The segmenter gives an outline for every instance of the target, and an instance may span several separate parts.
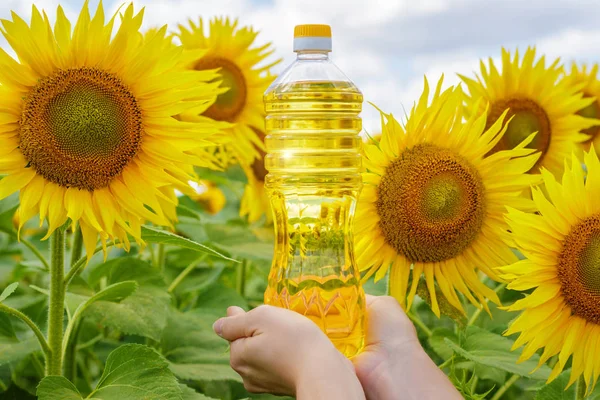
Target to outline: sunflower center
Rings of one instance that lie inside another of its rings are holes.
[[[255,159],[252,165],[252,168],[254,175],[259,181],[264,182],[265,178],[268,173],[265,167],[264,160],[266,153],[261,149],[257,149],[260,155],[260,158]],[[257,135],[264,144],[265,138],[265,133],[251,126],[251,128]]]
[[[198,62],[195,66],[195,70],[203,70],[220,68],[219,72],[221,82],[221,87],[228,88],[226,92],[219,95],[214,103],[205,111],[204,115],[215,120],[233,122],[243,109],[246,103],[247,95],[247,87],[245,79],[241,69],[234,63],[226,59],[218,57],[205,57]]]
[[[48,180],[64,187],[74,187],[91,191],[108,186],[114,177],[118,176],[138,151],[143,133],[141,113],[135,98],[128,89],[115,75],[95,68],[77,68],[58,71],[52,76],[40,80],[27,96],[25,100],[20,122],[20,146],[22,153],[36,172]]]
[[[437,262],[455,257],[471,244],[480,231],[485,215],[484,186],[477,170],[463,157],[453,151],[428,144],[421,144],[405,151],[393,162],[387,168],[378,188],[378,197],[376,208],[380,218],[379,225],[388,244],[412,262]]]
[[[526,98],[514,98],[512,99],[496,101],[492,106],[487,119],[486,129],[493,125],[506,109],[510,109],[505,120],[512,118],[502,138],[494,148],[491,153],[503,150],[513,149],[531,134],[537,132],[533,140],[527,147],[541,151],[542,155],[533,169],[537,167],[543,158],[544,154],[548,151],[551,137],[551,125],[547,113],[535,102]]]
[[[574,314],[588,321],[600,325],[600,215],[595,215],[584,220],[574,226],[563,242],[563,249],[558,259],[558,270],[563,296]]]
[[[591,118],[600,119],[600,104],[598,99],[577,113],[577,114],[586,118]],[[590,140],[593,140],[600,132],[600,124],[599,126],[595,126],[582,130],[582,132],[591,136]],[[588,98],[593,96],[587,95],[583,96]]]

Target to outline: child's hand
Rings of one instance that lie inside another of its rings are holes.
[[[367,295],[367,332],[364,351],[353,359],[357,375],[369,400],[414,399],[422,400],[437,399],[453,400],[462,398],[445,375],[433,362],[424,351],[418,340],[415,328],[398,303],[393,297],[378,297]]]
[[[252,392],[267,392],[280,394],[295,395],[300,399],[364,399],[362,389],[357,379],[351,362],[338,352],[329,340],[314,323],[307,318],[292,311],[269,306],[261,306],[246,313],[240,307],[230,307],[227,312],[228,316],[215,322],[214,329],[218,335],[231,342],[230,362],[233,369],[242,376],[245,388]]]

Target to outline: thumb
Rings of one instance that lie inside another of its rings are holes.
[[[384,343],[395,341],[413,341],[417,340],[415,328],[406,314],[394,297],[384,296],[378,297],[370,296],[367,299],[367,333],[366,338],[367,344]]]
[[[248,314],[247,314],[240,309],[235,309],[227,313],[231,316],[221,318],[214,323],[213,328],[216,334],[229,341],[232,341],[249,336],[252,336],[249,326]]]

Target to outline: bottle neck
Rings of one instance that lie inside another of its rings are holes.
[[[329,59],[329,52],[327,51],[316,51],[312,50],[310,51],[297,51],[297,60],[309,60],[311,61],[318,60],[320,61]]]

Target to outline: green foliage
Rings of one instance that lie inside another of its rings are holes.
[[[525,362],[517,363],[519,353],[511,352],[512,341],[502,336],[490,332],[474,326],[469,326],[466,331],[464,343],[459,345],[448,338],[444,338],[444,342],[454,351],[456,355],[480,365],[499,369],[517,375],[534,379],[546,380],[549,376],[551,371],[547,366],[543,366],[534,372],[531,372],[538,366],[539,356],[535,355]]]
[[[7,298],[15,291],[18,286],[18,282],[14,282],[6,287],[2,292],[0,295],[0,302],[4,301]]]
[[[40,400],[100,399],[107,400],[119,400],[123,399],[134,400],[183,400],[182,390],[173,374],[169,371],[167,363],[157,352],[146,346],[134,344],[120,346],[108,356],[105,369],[95,389],[87,397],[83,397],[73,383],[61,376],[49,376],[44,378],[38,387],[37,394]]]
[[[252,225],[239,218],[239,202],[245,183],[242,171],[234,168],[223,172],[199,171],[200,175],[217,183],[228,199],[227,207],[216,215],[210,215],[190,198],[183,196],[177,209],[179,220],[174,234],[152,226],[142,227],[146,248],[134,246],[129,254],[113,246],[106,260],[98,253],[74,275],[66,295],[66,308],[65,377],[53,376],[44,377],[44,359],[39,343],[29,327],[20,318],[0,313],[0,398],[27,400],[37,397],[42,400],[96,399],[268,400],[286,399],[266,394],[250,394],[244,388],[240,376],[229,367],[229,344],[214,334],[212,324],[233,304],[248,310],[261,304],[273,253],[273,227],[265,227],[262,222]],[[568,378],[565,372],[549,385],[544,384],[550,370],[547,365],[534,372],[539,356],[520,364],[516,363],[519,353],[510,351],[515,338],[501,336],[513,316],[490,303],[491,316],[466,304],[467,318],[446,302],[438,289],[437,296],[442,312],[440,320],[430,311],[428,290],[418,290],[423,298],[417,298],[409,313],[423,325],[417,327],[424,348],[449,377],[466,399],[492,398],[507,384],[500,398],[504,400],[555,400],[573,398],[573,388],[563,391]],[[28,239],[34,250],[16,240],[12,219],[19,197],[12,196],[0,202],[0,303],[23,313],[45,334],[47,317],[48,272],[42,260],[48,254],[47,243],[38,241],[44,235],[33,222],[22,229],[22,238]],[[386,295],[387,278],[376,283],[370,279],[364,286],[366,292],[375,295]],[[504,304],[514,301],[521,294],[497,288]],[[68,252],[72,250],[73,234],[67,233]]]
[[[207,253],[211,255],[235,261],[226,257],[215,250],[209,247],[172,233],[154,228],[150,226],[142,226],[142,239],[150,243],[167,244],[190,249],[195,251]]]
[[[146,262],[132,257],[124,257],[115,259],[100,265],[90,271],[88,281],[92,285],[99,285],[103,279],[109,284],[113,284],[133,281],[138,287],[134,293],[119,303],[104,301],[95,302],[90,308],[86,318],[103,326],[128,334],[144,336],[158,341],[162,331],[165,327],[171,299],[166,290],[166,285],[158,270]]]

